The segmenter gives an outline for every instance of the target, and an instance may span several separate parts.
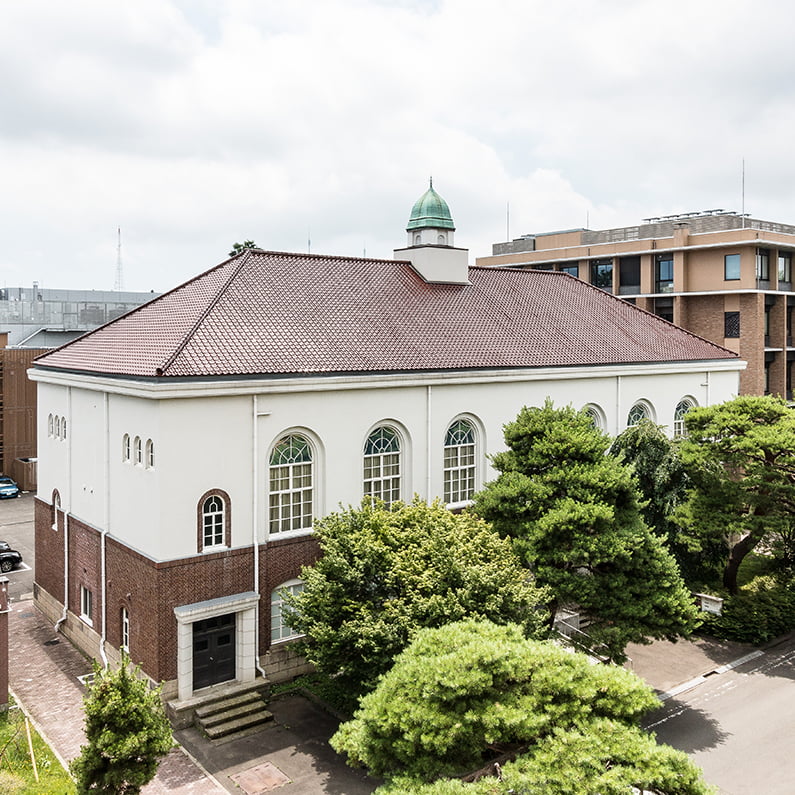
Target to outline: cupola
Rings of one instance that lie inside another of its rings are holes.
[[[424,279],[429,282],[454,283],[468,283],[468,250],[453,247],[455,228],[447,202],[434,190],[431,177],[429,187],[423,195],[414,203],[406,229],[408,235],[407,248],[394,250],[396,258],[409,260]]]

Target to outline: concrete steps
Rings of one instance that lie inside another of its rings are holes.
[[[273,714],[266,709],[266,705],[259,692],[254,691],[232,696],[222,697],[196,708],[194,719],[198,728],[211,740],[228,739],[264,728],[266,724],[273,720]]]

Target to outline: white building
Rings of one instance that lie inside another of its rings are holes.
[[[36,597],[38,605],[93,656],[113,655],[122,644],[153,679],[166,681],[166,696],[184,703],[198,690],[231,680],[248,683],[260,672],[283,677],[290,629],[281,622],[278,588],[296,583],[302,566],[316,559],[312,519],[374,493],[388,500],[440,497],[452,505],[464,504],[493,474],[486,457],[504,448],[502,428],[523,406],[552,401],[588,408],[603,429],[616,434],[643,415],[672,428],[688,406],[720,403],[736,395],[742,362],[733,354],[564,273],[467,267],[467,251],[452,247],[454,227],[446,204],[431,187],[413,207],[407,247],[388,260],[247,251],[82,338],[39,358],[31,372],[39,391],[39,495],[36,506]]]

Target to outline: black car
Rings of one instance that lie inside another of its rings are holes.
[[[4,573],[8,572],[22,564],[22,555],[17,551],[11,548],[8,543],[4,541],[0,541],[0,570]]]

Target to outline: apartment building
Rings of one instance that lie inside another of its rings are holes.
[[[794,297],[791,263],[795,249],[795,225],[773,223],[722,210],[707,211],[644,219],[640,225],[604,230],[577,229],[526,235],[510,242],[494,244],[492,256],[479,258],[476,265],[565,271],[707,339],[734,351],[749,364],[740,379],[740,394],[776,394],[792,398],[795,354],[792,336]]]

